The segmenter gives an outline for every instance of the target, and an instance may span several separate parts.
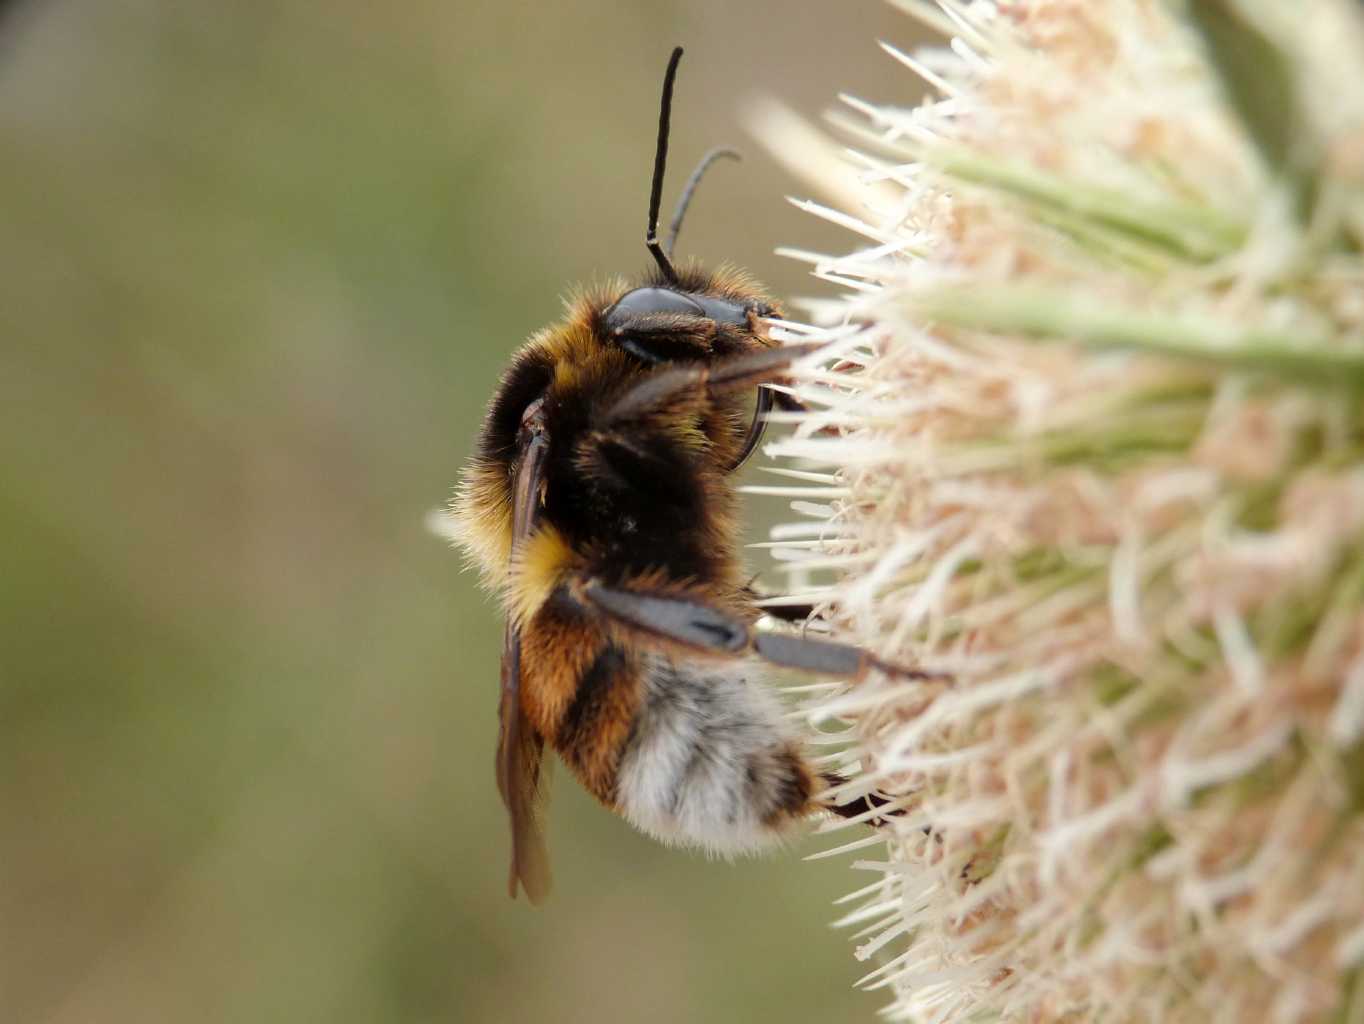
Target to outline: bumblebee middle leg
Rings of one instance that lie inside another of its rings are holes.
[[[758,609],[762,614],[778,620],[794,624],[807,624],[813,617],[817,607],[814,603],[806,602],[795,604],[777,604],[765,605],[760,602],[776,596],[761,593],[750,586],[746,590],[747,595],[756,603]]]

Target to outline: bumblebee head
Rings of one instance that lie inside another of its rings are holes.
[[[511,556],[516,482],[527,439],[526,414],[532,407],[545,433],[540,455],[550,468],[537,486],[542,490],[566,483],[573,455],[567,453],[592,426],[593,413],[656,369],[669,365],[709,361],[769,347],[767,320],[781,313],[755,282],[733,267],[709,272],[694,264],[674,265],[671,255],[685,212],[706,169],[720,157],[738,155],[720,148],[706,155],[688,180],[676,207],[665,244],[658,242],[658,215],[666,166],[672,93],[682,49],[672,51],[664,82],[646,236],[656,267],[632,285],[618,283],[571,301],[564,321],[535,335],[516,354],[500,381],[484,421],[474,457],[464,475],[454,506],[459,539],[483,572],[485,583],[496,586],[505,580]],[[772,399],[770,391],[759,390],[755,409],[751,397],[724,396],[718,414],[698,424],[679,408],[673,428],[696,437],[700,454],[726,473],[736,467],[755,446]],[[543,492],[529,500],[544,501]]]

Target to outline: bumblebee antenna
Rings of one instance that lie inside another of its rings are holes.
[[[700,181],[710,166],[720,158],[730,158],[736,161],[741,161],[742,157],[737,151],[726,147],[717,147],[707,152],[689,178],[676,207],[670,224],[668,237],[665,247],[665,252],[671,258],[684,216]]]
[[[673,49],[665,74],[659,118],[659,126],[651,191],[646,245],[669,283],[677,283],[677,275],[667,255],[657,240],[657,225],[666,165],[672,97],[677,67],[684,50],[680,46]]]

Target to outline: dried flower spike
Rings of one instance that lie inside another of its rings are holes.
[[[879,837],[857,842],[868,882],[849,900],[868,986],[888,990],[890,1020],[1364,1020],[1364,170],[1364,10],[1349,0],[1110,0],[900,1],[952,43],[898,57],[937,93],[917,108],[846,102],[860,177],[827,182],[841,209],[814,208],[864,235],[863,247],[844,257],[812,257],[817,276],[844,286],[845,296],[816,310],[843,358],[832,370],[809,371],[795,390],[811,412],[769,452],[803,475],[792,493],[798,519],[773,533],[780,564],[852,639],[887,657],[954,671],[955,686],[862,685],[819,694],[811,719],[850,723],[843,772],[860,792],[878,789],[906,809],[887,851]],[[812,132],[784,114],[765,121],[771,148],[794,167],[834,168]]]

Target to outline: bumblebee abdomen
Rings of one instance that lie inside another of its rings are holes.
[[[521,636],[524,655],[521,694],[522,708],[534,730],[550,744],[587,789],[607,806],[615,806],[617,768],[635,720],[641,694],[642,656],[612,642],[592,617],[562,589],[555,589],[530,618]]]
[[[627,744],[640,704],[641,672],[638,656],[610,643],[604,643],[580,672],[575,692],[560,717],[551,742],[561,758],[591,793],[608,806],[614,806],[622,753]]]
[[[636,828],[665,841],[703,847],[714,852],[729,854],[759,850],[779,838],[785,826],[811,812],[814,780],[776,698],[754,679],[750,667],[674,661],[651,655],[641,676],[642,690],[630,733],[619,761],[616,791],[617,808]]]

